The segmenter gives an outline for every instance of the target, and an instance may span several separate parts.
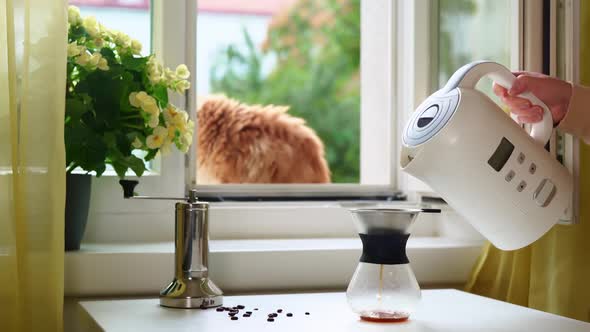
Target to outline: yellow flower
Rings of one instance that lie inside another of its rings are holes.
[[[180,110],[173,106],[174,105],[169,104],[164,110],[164,112],[163,112],[166,123],[173,125],[178,125],[183,122],[186,122],[186,120],[183,116],[182,113],[186,114],[187,113],[181,110]]]
[[[160,148],[161,153],[162,151],[162,155],[165,155],[169,153],[171,149],[172,141],[169,139],[165,139],[161,147]]]
[[[92,68],[96,68],[102,58],[102,56],[100,53],[96,52],[94,53],[93,53],[88,62],[89,66]]]
[[[159,116],[157,115],[151,114],[150,121],[149,119],[148,126],[151,128],[156,128],[159,124]]]
[[[77,25],[82,22],[81,21],[80,10],[75,6],[69,6],[68,9],[68,23],[75,26],[76,25]]]
[[[98,47],[102,47],[104,44],[104,39],[103,39],[99,37],[94,39],[94,44]]]
[[[142,48],[142,44],[137,40],[132,40],[131,43],[131,47],[133,54],[139,55],[141,52]]]
[[[137,98],[138,93],[136,92],[131,92],[129,96],[129,100],[130,104],[134,107],[140,108],[141,105],[139,100]]]
[[[106,71],[110,69],[109,68],[107,60],[105,58],[101,58],[98,63],[97,68],[100,70]]]
[[[80,47],[78,46],[76,41],[72,41],[74,42],[68,44],[67,49],[67,56],[70,57],[78,56],[84,48],[85,47]]]
[[[143,145],[141,141],[136,137],[132,144],[133,147],[137,149],[140,149]]]
[[[82,24],[87,33],[93,38],[98,37],[100,33],[98,22],[94,16],[89,16],[85,18],[84,18],[82,22]]]
[[[190,71],[189,71],[187,66],[183,64],[180,65],[176,67],[175,73],[177,77],[184,80],[189,78],[190,75]]]
[[[141,107],[145,112],[151,115],[159,115],[160,110],[157,104],[153,98],[154,97],[150,97],[150,98],[143,102],[142,101]]]
[[[150,57],[147,63],[148,75],[149,80],[152,84],[156,84],[161,81],[162,77],[162,73],[163,69],[161,64],[158,63],[154,56],[150,56]]]
[[[157,108],[157,104],[155,99],[144,91],[140,91],[140,92],[136,94],[136,98],[139,103],[140,107],[145,111],[151,114],[150,110],[154,111],[153,110],[154,106],[155,107]]]
[[[185,90],[189,89],[191,85],[190,82],[189,82],[185,80],[181,80],[177,82],[174,87],[174,90],[179,93],[184,93]]]
[[[76,58],[76,63],[82,66],[86,66],[88,63],[91,57],[88,53],[83,53]]]
[[[137,100],[141,103],[140,104],[149,99],[151,97],[144,91],[140,91],[135,95]]]
[[[165,127],[158,126],[153,130],[153,134],[148,136],[146,140],[146,145],[151,149],[156,149],[161,147],[165,141],[166,137],[167,137],[168,131]]]
[[[165,68],[164,71],[163,76],[166,81],[169,85],[171,85],[177,80],[176,73],[170,69],[169,68]]]
[[[116,32],[115,43],[118,45],[122,47],[127,48],[131,46],[131,38],[126,34],[122,32],[118,31]]]

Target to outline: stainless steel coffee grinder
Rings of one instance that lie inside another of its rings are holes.
[[[133,190],[139,181],[131,180],[120,180],[124,193],[124,198],[133,199],[176,200],[175,209],[175,259],[174,278],[160,293],[160,305],[173,308],[207,308],[221,306],[223,302],[223,293],[208,276],[209,233],[208,228],[209,203],[198,201],[196,190],[189,190],[187,197],[176,198],[170,197],[136,196]]]

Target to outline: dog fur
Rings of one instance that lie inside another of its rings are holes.
[[[221,95],[214,95],[199,99],[197,117],[198,126],[197,131],[198,138],[197,151],[198,161],[197,180],[198,184],[211,184],[232,183],[236,184],[287,183],[330,183],[330,171],[326,161],[323,143],[313,130],[305,125],[305,121],[287,114],[288,107],[271,105],[247,105]]]

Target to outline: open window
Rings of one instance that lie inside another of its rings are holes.
[[[525,22],[540,18],[542,24],[543,11],[526,7],[537,1],[487,0],[267,0],[263,1],[185,0],[70,0],[81,7],[83,15],[91,14],[141,40],[146,50],[151,48],[167,66],[185,63],[192,69],[192,88],[185,98],[179,97],[173,102],[196,112],[199,98],[215,93],[221,93],[247,104],[272,104],[289,106],[291,115],[303,119],[322,141],[332,176],[330,183],[252,184],[227,183],[202,185],[199,180],[197,153],[182,156],[176,152],[161,159],[158,173],[141,178],[138,191],[145,195],[180,196],[186,188],[195,188],[204,199],[216,202],[212,207],[211,236],[217,238],[348,237],[354,232],[342,205],[369,204],[418,204],[411,200],[416,192],[434,195],[429,188],[401,172],[398,165],[399,135],[409,115],[421,101],[442,85],[459,66],[477,59],[493,60],[512,68],[520,68],[535,56],[526,57],[525,32],[534,35],[539,29],[526,27]],[[94,181],[90,220],[85,242],[169,241],[173,239],[170,202],[124,202],[116,178],[103,177]],[[425,223],[419,234],[436,235],[438,231],[433,223]],[[492,83],[483,81],[483,89],[490,92]],[[199,142],[195,136],[194,152]]]

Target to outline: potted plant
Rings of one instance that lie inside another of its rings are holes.
[[[174,71],[159,64],[153,55],[141,56],[142,44],[122,32],[109,29],[101,24],[93,16],[82,18],[78,7],[69,6],[68,13],[67,79],[65,121],[65,137],[67,180],[66,215],[66,250],[78,250],[85,226],[89,207],[91,175],[101,177],[109,164],[120,178],[124,178],[129,169],[141,177],[146,169],[146,162],[151,161],[159,152],[166,153],[174,146],[185,154],[191,145],[194,125],[186,112],[169,103],[168,92],[172,91],[182,94],[190,87],[188,80],[190,73],[185,65],[179,65]]]

